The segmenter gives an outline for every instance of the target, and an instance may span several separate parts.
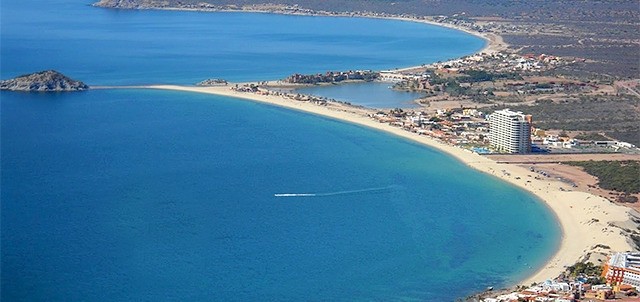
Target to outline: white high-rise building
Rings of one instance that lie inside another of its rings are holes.
[[[507,109],[496,111],[489,116],[490,128],[489,139],[492,146],[498,150],[510,153],[527,153],[531,152],[531,124],[532,120],[531,115],[525,115],[520,112],[514,112]]]

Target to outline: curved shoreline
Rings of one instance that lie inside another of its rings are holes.
[[[222,9],[200,8],[178,7],[147,7],[131,8],[109,7],[101,6],[94,2],[93,6],[102,8],[115,9],[153,10],[175,11],[198,12],[221,13],[253,13],[274,14],[296,16],[327,17],[358,18],[389,20],[418,23],[447,28],[460,31],[477,37],[485,40],[485,46],[470,55],[485,53],[490,54],[506,50],[509,46],[500,35],[492,33],[483,33],[472,30],[468,28],[447,23],[442,23],[424,19],[420,19],[400,16],[375,16],[363,14],[351,14],[341,13],[331,14],[319,12],[310,13],[277,11],[254,9]],[[424,67],[427,63],[422,65],[414,65],[389,69],[389,71],[404,71]]]
[[[567,266],[572,265],[583,257],[597,245],[605,244],[615,251],[625,251],[633,249],[626,237],[618,229],[611,226],[612,223],[628,221],[630,216],[628,208],[614,204],[605,199],[588,193],[573,191],[569,185],[558,180],[550,179],[534,179],[528,169],[520,166],[503,164],[464,149],[446,144],[429,137],[406,131],[388,124],[377,122],[366,115],[367,111],[358,112],[339,107],[320,106],[312,103],[288,99],[282,96],[233,91],[229,86],[201,87],[170,85],[151,85],[149,86],[138,86],[134,88],[167,90],[218,95],[262,103],[326,117],[363,126],[416,142],[454,157],[469,167],[507,182],[529,192],[537,197],[551,210],[561,228],[561,239],[559,247],[543,266],[531,275],[513,284],[526,284],[526,285],[556,277],[564,271]]]
[[[528,284],[556,277],[565,270],[565,266],[572,265],[597,245],[604,244],[616,251],[633,250],[625,235],[611,228],[610,223],[629,220],[629,209],[612,203],[605,199],[588,193],[574,192],[565,183],[555,180],[544,179],[540,180],[527,177],[531,172],[525,168],[513,165],[500,164],[490,159],[460,148],[445,144],[431,138],[414,134],[345,110],[340,111],[303,102],[288,100],[278,96],[232,91],[227,87],[199,87],[168,85],[154,85],[135,88],[158,89],[213,94],[259,102],[331,118],[367,127],[408,139],[449,154],[470,167],[508,182],[521,188],[536,196],[552,211],[561,227],[561,240],[559,246],[551,258],[536,272],[515,284]],[[215,12],[263,13],[328,17],[352,17],[395,20],[420,23],[444,27],[464,32],[486,40],[485,46],[473,54],[486,53],[493,53],[505,50],[508,46],[499,35],[491,33],[481,33],[456,25],[400,16],[335,15],[316,13],[291,13],[263,10],[235,10],[149,7],[144,9]],[[402,71],[422,67],[423,65],[412,66],[392,69],[394,71]]]

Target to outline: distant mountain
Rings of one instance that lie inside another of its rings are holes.
[[[54,70],[48,70],[20,76],[13,79],[0,81],[0,90],[25,91],[38,91],[42,92],[53,91],[57,92],[66,91],[80,91],[88,89],[90,87],[82,82],[74,80]]]

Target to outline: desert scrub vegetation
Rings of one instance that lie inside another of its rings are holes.
[[[511,106],[511,109],[533,115],[535,126],[545,129],[556,129],[572,131],[605,132],[608,136],[640,146],[640,113],[638,109],[639,99],[628,96],[584,96],[577,99],[554,101],[546,100],[538,101],[532,106],[527,105]]]
[[[640,193],[640,161],[581,161],[579,162],[568,162],[565,164],[582,167],[587,173],[598,178],[598,185],[602,188],[628,194]]]

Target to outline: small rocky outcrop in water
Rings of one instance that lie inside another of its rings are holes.
[[[92,5],[99,7],[113,8],[132,9],[157,8],[169,7],[169,1],[161,0],[100,0]]]
[[[226,85],[229,83],[225,80],[221,79],[207,79],[196,84],[196,86],[213,86]]]
[[[54,70],[47,70],[17,77],[13,79],[0,81],[0,90],[25,91],[42,91],[40,92],[53,91],[57,92],[64,91],[80,91],[88,89],[90,87],[82,82],[74,80]]]

